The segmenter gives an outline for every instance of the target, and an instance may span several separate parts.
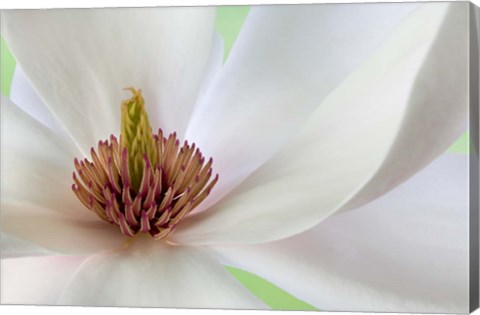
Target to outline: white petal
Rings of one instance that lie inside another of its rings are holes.
[[[25,257],[40,256],[49,255],[53,254],[53,253],[32,243],[12,236],[3,232],[0,232],[1,234],[0,240],[1,244],[0,250],[1,258],[12,258]]]
[[[218,75],[220,74],[223,66],[224,50],[224,42],[220,34],[216,33],[214,37],[213,45],[211,54],[208,63],[207,68],[204,75],[202,85],[199,92],[198,98],[201,99],[205,97],[205,95],[211,87],[211,85],[215,83]],[[198,106],[193,109],[195,110],[199,110]],[[192,115],[196,115],[193,112]]]
[[[370,60],[364,64],[337,89],[314,114],[299,134],[276,155],[239,186],[227,197],[208,211],[191,217],[174,236],[179,243],[250,243],[270,241],[287,237],[311,228],[333,213],[351,206],[350,200],[359,205],[384,193],[407,179],[444,151],[464,130],[467,117],[467,42],[466,3],[430,3],[424,5],[403,22]]]
[[[1,304],[21,304],[50,305],[55,304],[65,288],[66,287],[85,257],[52,256],[36,257],[10,259],[1,259],[1,285],[2,289]]]
[[[72,143],[62,136],[51,130],[29,116],[3,96],[1,100],[2,152],[1,172],[2,176],[2,194],[1,203],[2,231],[55,252],[69,253],[88,252],[114,248],[123,242],[123,237],[117,228],[103,222],[94,214],[85,208],[70,189],[72,182],[71,175],[74,169],[73,158],[80,154]]]
[[[314,109],[360,64],[368,58],[398,23],[419,5],[402,3],[396,4],[265,6],[252,7],[243,28],[225,65],[217,79],[197,106],[187,132],[187,138],[197,143],[205,155],[213,157],[215,170],[220,173],[220,180],[216,188],[200,208],[205,208],[214,203],[236,186],[278,150],[304,122]]]
[[[71,190],[72,181],[71,177],[74,170],[73,159],[81,154],[72,142],[64,136],[53,131],[32,118],[3,96],[1,100],[2,120],[2,181],[6,184],[2,186],[2,202],[11,202],[48,208],[55,211],[67,213],[74,215],[81,209],[81,205]]]
[[[162,127],[167,132],[175,129],[182,135],[189,119],[210,55],[214,32],[215,8],[148,8],[60,10],[15,10],[2,12],[2,33],[13,53],[43,100],[61,121],[84,153],[99,140],[119,131],[120,103],[122,98],[130,97],[122,89],[127,86],[142,87],[154,128]]]
[[[279,286],[295,296],[325,311],[346,311],[434,313],[468,313],[468,261],[469,257],[468,228],[468,156],[450,155],[441,157],[424,170],[396,189],[362,208],[331,217],[311,230],[289,239],[263,245],[219,247],[226,263],[255,273]]]
[[[220,264],[210,257],[204,250],[186,247],[171,246],[161,242],[155,242],[150,239],[136,239],[131,247],[118,251],[95,256],[87,260],[82,266],[60,300],[58,304],[69,305],[100,306],[157,307],[210,308],[257,309],[265,309],[264,305],[238,283],[234,279]],[[138,245],[138,241],[145,244]]]
[[[63,131],[61,126],[55,119],[51,112],[38,95],[33,88],[20,65],[16,65],[14,74],[11,85],[10,99],[20,108],[41,123],[53,130],[58,131]]]
[[[38,208],[33,206],[13,204],[2,202],[1,206],[2,208],[1,218],[2,222],[2,231],[42,247],[48,250],[56,253],[72,255],[81,255],[85,254],[96,253],[121,247],[128,240],[122,234],[117,226],[102,221],[93,214],[84,208],[78,210],[89,216],[84,219],[61,214],[46,208]]]

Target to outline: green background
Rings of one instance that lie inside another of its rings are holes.
[[[262,300],[273,309],[280,310],[317,310],[316,308],[296,298],[262,278],[258,276],[243,270],[229,266],[225,266],[227,270],[241,283],[254,294]],[[226,60],[234,44],[235,40],[248,13],[250,8],[247,6],[226,6],[217,8],[217,16],[216,27],[224,41],[224,59]],[[15,61],[2,37],[0,51],[0,90],[3,95],[9,96],[13,75],[15,68]],[[466,132],[448,149],[448,152],[468,154],[468,146],[469,138]]]

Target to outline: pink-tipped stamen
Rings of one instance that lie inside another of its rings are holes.
[[[138,192],[133,191],[128,161],[129,157],[127,148],[121,148],[116,137],[111,135],[109,140],[99,141],[97,149],[91,148],[92,161],[74,159],[74,166],[72,190],[80,201],[89,209],[106,222],[119,226],[120,230],[124,235],[132,237],[138,233],[148,233],[155,239],[164,239],[173,233],[177,225],[199,204],[206,198],[215,184],[218,180],[218,174],[211,180],[213,159],[209,159],[205,164],[205,159],[194,143],[183,142],[181,148],[175,132],[165,137],[160,129],[153,137],[157,151],[158,160],[154,163],[145,155],[142,175]]]

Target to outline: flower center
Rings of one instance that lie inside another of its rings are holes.
[[[166,137],[160,128],[157,134],[153,134],[144,105],[144,100],[139,89],[127,88],[134,94],[131,98],[122,102],[122,117],[120,143],[113,134],[109,140],[99,141],[97,149],[91,148],[91,161],[74,159],[76,172],[73,172],[73,181],[72,190],[83,204],[105,221],[119,226],[124,235],[131,237],[140,232],[148,233],[155,239],[163,239],[171,234],[181,220],[185,217],[206,198],[218,180],[218,173],[212,180],[212,157],[206,162],[199,149],[185,141],[182,147],[175,132]]]

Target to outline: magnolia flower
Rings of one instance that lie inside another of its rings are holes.
[[[258,309],[267,307],[235,280],[223,267],[224,263],[253,272],[322,310],[461,312],[468,311],[468,232],[467,156],[443,153],[467,128],[467,3],[253,6],[225,65],[221,41],[214,31],[215,7],[177,8],[2,11],[2,34],[19,64],[12,87],[10,99],[2,98],[2,303],[232,308]],[[128,95],[120,89],[129,86],[142,89],[151,126],[195,144],[206,158],[213,157],[213,173],[220,177],[207,199],[180,221],[171,235],[158,241],[141,232],[132,238],[124,235],[117,224],[106,223],[82,204],[71,190],[74,157],[91,159],[90,149],[112,135],[121,135],[120,103]]]

